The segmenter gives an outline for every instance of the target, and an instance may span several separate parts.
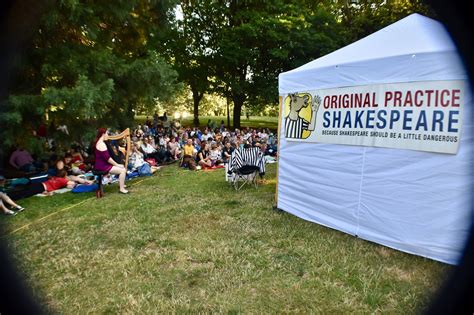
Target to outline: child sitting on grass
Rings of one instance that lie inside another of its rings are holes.
[[[211,166],[214,167],[219,165],[223,163],[222,158],[222,154],[220,149],[218,145],[217,144],[213,144],[212,143],[211,148],[209,155],[211,163]]]

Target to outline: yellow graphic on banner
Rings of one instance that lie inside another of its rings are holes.
[[[284,111],[283,115],[285,118],[285,132],[286,138],[303,139],[307,139],[315,128],[316,114],[322,99],[318,96],[315,96],[314,101],[311,93],[292,93],[285,98],[284,105]]]

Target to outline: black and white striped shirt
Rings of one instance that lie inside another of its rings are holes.
[[[297,120],[293,120],[288,117],[286,117],[285,122],[285,132],[286,138],[293,138],[300,139],[302,138],[303,130],[308,130],[309,124],[309,122],[299,116]]]
[[[235,171],[243,166],[248,165],[255,166],[259,167],[259,173],[261,174],[265,173],[265,160],[263,152],[257,147],[252,147],[250,148],[240,148],[234,151],[231,156],[229,163],[229,170]]]

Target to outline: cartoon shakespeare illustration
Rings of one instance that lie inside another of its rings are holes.
[[[317,111],[321,102],[321,99],[317,94],[312,101],[312,95],[308,93],[293,93],[288,95],[285,101],[289,109],[288,115],[285,116],[285,132],[286,138],[299,139],[305,139],[310,136],[311,132],[315,130],[316,122],[316,117]],[[311,103],[311,107],[307,106]]]

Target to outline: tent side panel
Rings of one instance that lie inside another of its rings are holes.
[[[304,219],[337,229],[396,249],[449,263],[456,263],[473,219],[471,204],[472,187],[473,145],[471,113],[473,104],[470,95],[464,99],[461,145],[456,155],[397,149],[300,142],[287,142],[281,129],[278,207]],[[422,52],[414,51],[395,56],[379,54],[380,58],[354,61],[354,55],[365,56],[364,46],[382,50],[369,41],[367,45],[354,45],[349,49],[342,48],[330,58],[321,58],[299,68],[280,74],[279,79],[279,95],[324,89],[387,83],[397,83],[427,81],[468,80],[464,67],[448,36],[441,36],[428,25],[422,32],[430,44]],[[413,46],[406,45],[406,36],[412,35],[404,31],[386,40],[394,40],[404,48]]]
[[[373,148],[368,148],[366,156],[366,164],[361,192],[360,225],[358,236],[396,249],[452,264],[456,263],[462,252],[472,221],[472,194],[473,138],[473,125],[471,121],[472,103],[464,105],[464,116],[460,149],[457,155],[443,154],[404,150]]]
[[[286,211],[306,220],[317,223],[349,233],[354,235],[357,229],[357,221],[356,216],[359,199],[363,147],[287,142],[282,136],[280,147],[278,190],[278,208]]]
[[[452,264],[456,263],[460,255],[473,218],[471,207],[472,197],[473,135],[474,126],[469,118],[472,112],[471,94],[469,91],[464,108],[460,151],[455,155],[406,150],[285,141],[284,130],[279,130],[282,134],[280,147],[278,207],[303,219],[342,231],[395,249]]]

